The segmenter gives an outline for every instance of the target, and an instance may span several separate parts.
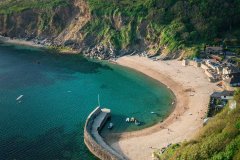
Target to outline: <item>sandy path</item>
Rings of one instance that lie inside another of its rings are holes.
[[[197,131],[202,125],[204,116],[207,109],[210,94],[219,89],[215,84],[208,82],[207,78],[202,69],[191,66],[186,67],[182,66],[180,61],[175,60],[167,61],[153,61],[144,57],[132,56],[126,56],[117,60],[118,64],[137,70],[167,85],[175,94],[177,103],[174,112],[162,123],[156,124],[155,126],[139,131],[126,133],[119,135],[120,134],[111,135],[107,140],[110,145],[116,150],[125,155],[130,159],[136,160],[147,160],[151,159],[152,152],[157,148],[165,147],[170,143],[175,143],[192,138]]]

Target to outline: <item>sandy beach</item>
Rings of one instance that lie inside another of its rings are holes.
[[[0,41],[4,42],[5,43],[14,44],[28,46],[40,48],[43,48],[44,46],[40,44],[37,44],[32,41],[28,41],[20,39],[12,39],[8,37],[6,37],[0,36]]]
[[[12,39],[8,37],[6,37],[0,36],[0,42],[2,42],[8,44],[12,44],[24,46],[34,47],[39,48],[43,48],[48,49],[48,46],[46,45],[38,44],[33,41],[29,41],[21,39],[15,39],[17,38]],[[60,53],[63,54],[78,54],[79,52],[78,50],[62,49],[57,51]]]
[[[106,139],[107,141],[114,149],[123,154],[128,158],[134,160],[148,160],[152,158],[152,152],[158,148],[166,147],[168,144],[180,142],[191,139],[203,125],[203,119],[206,113],[210,95],[215,91],[220,90],[215,84],[208,81],[203,69],[192,66],[182,66],[180,61],[175,60],[165,61],[153,61],[145,57],[133,56],[127,56],[117,59],[117,64],[134,69],[163,83],[173,91],[176,97],[175,108],[173,112],[161,124],[161,122],[149,128],[133,132],[128,132],[121,134],[113,134]]]

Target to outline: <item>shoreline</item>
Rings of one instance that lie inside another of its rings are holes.
[[[161,81],[153,76],[152,75],[155,71],[149,69],[147,73],[143,71],[140,70],[143,68],[140,68],[136,69],[124,64],[123,65],[121,61],[119,64],[118,59],[116,63],[118,65],[132,69],[135,71],[139,72],[139,74],[142,74],[151,78],[152,78],[162,85],[166,87],[170,91],[174,98],[173,100],[174,104],[171,105],[172,109],[169,113],[168,116],[167,114],[163,120],[163,121],[158,122],[149,127],[141,129],[142,130],[128,131],[121,133],[113,133],[106,135],[105,139],[110,142],[113,140],[114,142],[116,138],[124,138],[139,137],[145,135],[147,135],[165,128],[176,116],[176,115],[180,116],[185,112],[188,110],[180,107],[179,102],[181,98],[187,96],[185,92],[181,91],[181,87],[183,86],[179,86],[179,84],[173,81],[166,76],[160,73],[157,74],[162,77]],[[188,98],[184,98],[184,101],[180,103],[184,104],[187,104],[188,102]],[[175,84],[175,87],[168,87],[170,86],[174,86]],[[177,93],[179,94],[174,94]]]
[[[119,58],[116,62],[119,65],[130,68],[142,73],[158,81],[163,84],[175,94],[175,106],[169,116],[162,122],[160,122],[152,126],[141,130],[121,133],[114,133],[107,136],[109,137],[104,137],[108,144],[113,148],[130,159],[150,159],[153,151],[158,148],[166,147],[169,143],[176,143],[193,138],[202,125],[207,110],[207,106],[209,99],[211,93],[219,89],[215,83],[210,83],[201,68],[197,68],[190,66],[185,67],[181,65],[181,62],[176,60],[164,61],[153,61],[145,57],[133,56],[127,56]]]
[[[15,38],[6,37],[2,36],[0,36],[0,42],[7,44],[11,44],[16,45],[25,46],[37,48],[49,50],[50,52],[52,46],[53,47],[55,46],[40,44],[38,44],[32,40],[27,41],[27,40]],[[72,50],[67,50],[67,49],[65,50],[61,50],[57,51],[58,53],[63,54],[77,54],[80,52]]]
[[[209,96],[214,91],[218,89],[214,83],[209,83],[203,71],[199,68],[194,68],[193,66],[183,67],[180,62],[176,60],[164,61],[153,61],[145,57],[131,56],[125,56],[117,59],[116,64],[133,69],[158,81],[169,89],[170,89],[175,97],[175,103],[172,111],[164,120],[150,127],[141,130],[121,133],[113,133],[104,138],[109,145],[114,149],[125,156],[130,159],[150,159],[153,149],[164,147],[171,143],[176,143],[191,139],[196,134],[198,129],[203,125],[203,118],[207,109],[206,103],[208,103]],[[12,39],[0,36],[0,42],[34,47],[47,49],[47,46],[34,43],[36,42],[17,39]],[[191,77],[193,73],[196,74],[201,74],[200,79],[204,83],[199,86],[188,83],[188,79],[194,81]],[[202,96],[200,99],[194,100],[195,96],[188,95],[193,93]],[[179,73],[183,73],[184,69],[190,73],[182,74],[184,76],[179,78],[178,79]],[[198,93],[203,91],[209,93]],[[77,54],[69,52],[68,54]],[[196,107],[198,103],[200,107]],[[191,92],[188,92],[190,88]]]
[[[38,48],[46,48],[46,46],[39,44],[34,43],[36,42],[24,40],[22,39],[13,39],[9,37],[6,37],[0,36],[0,42],[8,44],[14,44],[18,45],[27,46]]]

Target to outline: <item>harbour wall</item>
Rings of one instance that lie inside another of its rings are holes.
[[[95,126],[94,126],[96,122],[93,121],[97,119],[97,118],[103,111],[99,108],[101,107],[97,107],[96,109],[91,112],[86,121],[84,129],[84,141],[86,145],[91,152],[93,154],[97,157],[103,160],[119,160],[126,159],[125,157],[118,153],[109,146],[103,139],[99,133],[109,117],[110,117],[110,113],[106,113],[106,114],[102,120],[101,118],[101,121],[99,125],[96,130],[94,130]]]

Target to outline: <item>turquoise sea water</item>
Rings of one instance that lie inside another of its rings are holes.
[[[150,126],[166,117],[172,109],[171,104],[174,98],[171,92],[154,80],[146,76],[124,67],[103,62],[90,61],[78,55],[62,55],[50,53],[39,49],[1,44],[0,47],[0,159],[3,160],[36,160],[73,159],[86,160],[95,159],[88,151],[83,142],[83,129],[86,118],[91,111],[97,106],[97,95],[100,93],[101,105],[111,109],[112,113],[112,118],[111,120],[114,124],[114,128],[110,131],[104,128],[104,132],[117,132],[130,131],[144,128]],[[142,126],[136,126],[125,122],[126,117],[135,117],[144,123]],[[16,97],[23,95],[22,101],[16,101]],[[152,111],[158,114],[151,114]]]

